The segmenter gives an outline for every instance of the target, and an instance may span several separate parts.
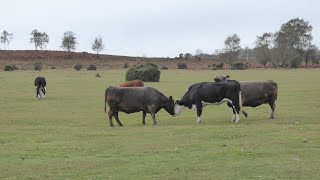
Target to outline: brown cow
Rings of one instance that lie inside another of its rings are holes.
[[[129,81],[124,83],[119,86],[121,87],[144,87],[144,85],[143,81],[139,80],[131,80],[133,81]]]

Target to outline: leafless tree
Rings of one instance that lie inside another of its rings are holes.
[[[34,43],[34,45],[37,51],[38,50],[38,46],[42,51],[46,46],[46,45],[49,41],[49,36],[44,32],[42,33],[37,30],[38,29],[36,29],[31,32],[31,34],[30,43]]]
[[[231,69],[231,65],[232,61],[236,60],[237,59],[241,48],[240,43],[240,39],[238,35],[236,34],[231,35],[233,36],[228,36],[225,40],[224,42],[225,46],[225,51],[224,53],[226,54],[228,61],[228,63]]]
[[[9,49],[9,45],[11,41],[13,38],[13,34],[8,32],[9,31],[4,30],[2,33],[1,38],[1,43],[5,44],[4,45],[5,50],[8,50]]]
[[[103,41],[102,37],[96,37],[94,40],[93,44],[92,42],[92,50],[96,52],[98,55],[99,53],[100,52],[104,49],[104,47]]]

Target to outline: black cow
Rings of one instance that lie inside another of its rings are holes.
[[[277,83],[272,80],[268,80],[264,81],[239,81],[240,85],[241,85],[242,99],[242,106],[255,107],[268,103],[272,110],[270,118],[274,118],[275,104],[275,100],[277,100],[277,98],[278,88]],[[214,77],[214,81],[217,82],[223,81],[229,78],[229,74],[225,77],[220,75]],[[249,115],[243,110],[242,111],[246,118]]]
[[[46,96],[45,97],[46,93],[46,81],[44,77],[37,77],[34,82],[34,84],[36,87],[36,98],[45,98]]]
[[[220,104],[227,101],[228,107],[232,108],[233,114],[232,121],[237,122],[239,121],[239,112],[241,108],[241,91],[239,82],[231,80],[229,81],[225,81],[216,83],[214,82],[207,82],[197,83],[190,86],[185,94],[181,99],[176,102],[175,111],[176,116],[181,112],[184,107],[191,109],[194,104],[196,107],[198,119],[197,117],[197,123],[201,122],[202,109],[205,105],[216,104]]]
[[[142,124],[145,125],[145,121],[146,113],[150,113],[153,119],[153,124],[155,125],[157,124],[156,120],[155,115],[160,109],[164,108],[170,115],[174,115],[174,107],[175,105],[171,95],[169,98],[164,95],[157,90],[153,88],[149,87],[113,87],[111,86],[106,89],[105,94],[105,113],[106,111],[106,102],[109,106],[109,110],[108,114],[109,118],[110,126],[113,127],[112,117],[116,117],[115,118],[119,126],[123,126],[119,119],[118,114],[119,111],[124,112],[128,114],[142,111]]]

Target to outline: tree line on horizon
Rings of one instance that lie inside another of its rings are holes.
[[[254,43],[254,48],[244,47],[243,49],[240,45],[241,40],[238,34],[234,34],[225,38],[224,48],[215,50],[213,54],[204,53],[201,49],[196,49],[195,54],[187,53],[181,53],[174,59],[185,60],[193,59],[197,60],[206,59],[215,59],[224,62],[230,66],[234,63],[244,59],[247,65],[252,59],[266,67],[268,63],[275,67],[298,67],[303,61],[307,66],[310,62],[313,64],[319,64],[320,56],[320,52],[317,46],[312,43],[313,36],[312,35],[313,26],[309,24],[309,22],[299,18],[294,18],[283,24],[277,32],[267,32],[259,35]],[[36,29],[30,33],[30,43],[34,45],[36,50],[43,50],[49,42],[49,36],[44,32],[40,32]],[[76,50],[76,45],[78,44],[76,36],[72,31],[68,31],[63,34],[60,48],[69,52]],[[13,34],[5,30],[1,33],[1,42],[4,46],[5,50],[9,49],[9,45],[13,38]],[[102,37],[98,36],[93,41],[91,49],[98,54],[105,48]]]

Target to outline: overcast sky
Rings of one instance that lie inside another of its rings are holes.
[[[252,47],[257,35],[267,32],[276,32],[282,24],[296,17],[302,18],[310,23],[313,27],[314,44],[320,47],[320,0],[314,0],[207,0],[0,0],[1,9],[0,14],[0,31],[6,30],[14,34],[14,38],[10,45],[10,49],[18,50],[23,49],[35,49],[29,42],[30,34],[34,28],[41,32],[45,32],[49,35],[50,41],[46,49],[53,50],[60,50],[61,38],[65,31],[73,31],[76,35],[78,43],[76,51],[83,51],[92,52],[91,47],[94,37],[102,36],[106,47],[102,53],[106,54],[157,57],[173,57],[186,52],[194,53],[197,48],[206,53],[213,53],[224,46],[224,38],[237,32],[241,39],[241,45]],[[0,48],[3,49],[3,44]]]

